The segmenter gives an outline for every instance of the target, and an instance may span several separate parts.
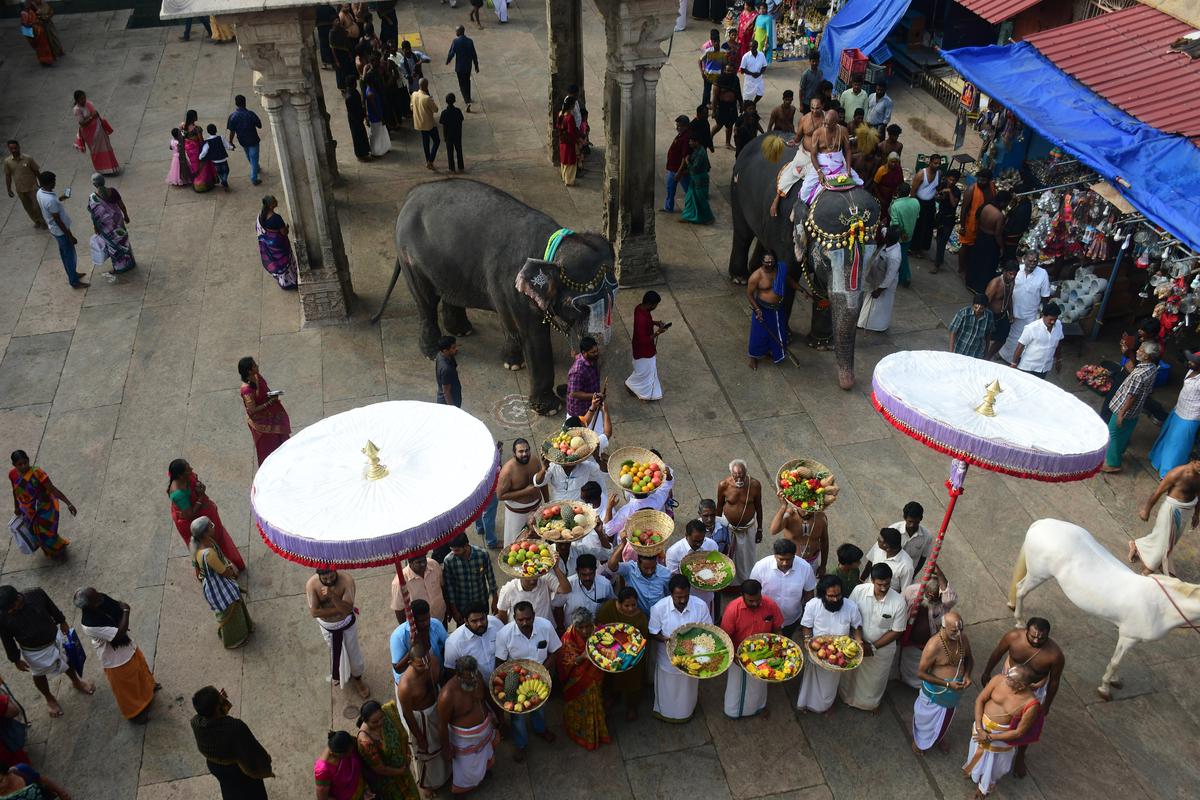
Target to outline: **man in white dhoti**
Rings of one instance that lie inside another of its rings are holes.
[[[362,679],[365,669],[365,661],[359,641],[354,603],[356,587],[353,578],[347,573],[340,573],[334,570],[319,569],[307,581],[305,591],[311,616],[315,618],[331,653],[330,678],[334,686],[340,686],[346,678],[363,699],[370,696],[369,689]]]
[[[750,579],[759,584],[766,595],[778,605],[782,614],[782,628],[784,635],[794,638],[806,605],[812,598],[817,585],[815,574],[810,564],[797,556],[797,546],[791,539],[779,538],[773,544],[773,554],[758,561],[750,572]]]
[[[808,648],[809,641],[815,636],[837,636],[850,635],[861,647],[863,619],[857,605],[844,597],[842,581],[837,575],[826,574],[817,584],[816,596],[806,604],[801,620],[803,647]],[[796,709],[800,712],[810,711],[831,713],[842,673],[811,667],[803,671]]]
[[[736,565],[735,585],[748,578],[757,560],[756,545],[762,541],[762,487],[759,481],[749,476],[746,461],[736,458],[728,464],[730,474],[719,483],[717,489],[717,515],[728,528],[731,536],[731,557]]]
[[[452,764],[452,793],[459,794],[472,790],[480,784],[494,764],[494,746],[499,737],[492,714],[485,699],[485,679],[480,673],[474,657],[465,655],[459,659],[455,674],[442,689],[438,698],[437,711],[440,724],[440,741],[444,743],[443,759]]]
[[[605,531],[611,539],[616,540],[621,534],[630,516],[637,511],[645,509],[665,510],[672,494],[674,483],[674,476],[669,465],[663,473],[663,479],[659,486],[644,497],[639,498],[624,489],[619,494],[610,496],[605,513],[608,518],[604,523]],[[613,508],[619,499],[624,499],[624,504],[614,510]],[[581,542],[588,541],[586,536]]]
[[[1038,256],[1036,252],[1028,251],[1022,255],[1022,265],[1013,282],[1012,295],[1012,319],[1007,339],[999,352],[1005,363],[1009,363],[1013,360],[1020,337],[1028,325],[1041,316],[1042,301],[1051,296],[1052,292],[1047,271],[1038,265]]]
[[[654,717],[666,722],[683,723],[692,718],[698,698],[699,679],[684,674],[672,665],[667,644],[672,634],[681,626],[691,623],[712,623],[712,617],[706,604],[691,595],[689,582],[681,575],[672,575],[668,583],[668,596],[661,599],[652,606],[649,618],[649,632],[655,640]]]
[[[953,719],[961,693],[972,684],[970,676],[973,670],[973,654],[963,628],[963,619],[955,612],[949,612],[942,618],[942,626],[937,635],[929,639],[921,653],[918,671],[920,690],[915,701],[912,729],[912,749],[915,754],[921,755],[936,744],[942,752],[949,753],[949,743],[943,739]]]
[[[862,185],[863,181],[851,167],[851,159],[849,135],[845,127],[839,124],[839,118],[836,111],[830,110],[825,113],[825,125],[813,133],[810,157],[814,168],[806,171],[798,199],[807,205],[811,205],[819,191],[827,187],[831,179],[847,176],[857,184]]]
[[[498,18],[500,23],[508,23],[508,0],[493,0],[494,10]]]
[[[840,696],[847,705],[866,711],[876,711],[886,689],[896,654],[898,637],[904,632],[907,621],[907,608],[901,596],[891,588],[892,575],[890,567],[883,563],[872,566],[870,582],[861,584],[852,590],[849,600],[858,607],[863,621],[862,626],[864,657],[859,668],[844,675],[840,687]]]
[[[423,797],[432,797],[449,780],[449,766],[442,752],[441,726],[437,714],[438,687],[437,682],[440,675],[440,666],[435,655],[428,652],[424,644],[418,641],[412,647],[409,664],[396,686],[397,703],[412,744],[411,769]]]
[[[29,671],[36,687],[46,700],[50,717],[62,717],[63,710],[49,687],[48,676],[66,673],[75,688],[86,694],[94,694],[94,685],[83,680],[69,665],[59,637],[60,632],[64,637],[69,630],[65,617],[43,590],[36,588],[18,591],[13,586],[0,586],[0,637],[8,659],[21,671]]]
[[[523,438],[516,438],[512,445],[513,458],[506,462],[499,473],[496,489],[497,498],[504,505],[505,511],[503,542],[506,548],[512,544],[526,524],[528,515],[538,508],[542,501],[542,490],[534,484],[534,477],[544,468],[540,457],[532,452],[529,442]]]
[[[1159,499],[1163,499],[1150,534],[1129,543],[1129,562],[1142,561],[1144,575],[1158,571],[1171,575],[1169,559],[1170,554],[1184,532],[1188,512],[1191,512],[1191,528],[1196,528],[1200,518],[1200,508],[1197,503],[1200,492],[1200,461],[1191,461],[1169,471],[1139,509],[1141,519],[1148,520],[1152,508]]]
[[[729,634],[736,649],[749,636],[764,633],[778,633],[782,628],[783,614],[779,607],[771,598],[764,596],[762,585],[756,580],[750,579],[741,583],[741,596],[727,604],[721,620],[721,628]],[[726,716],[737,719],[762,713],[765,719],[770,716],[767,701],[769,683],[749,676],[745,669],[731,667],[727,672],[727,681],[723,709]]]
[[[1038,714],[1038,702],[1029,685],[1033,679],[1032,670],[1022,665],[1018,665],[991,679],[976,698],[972,734],[967,760],[963,767],[964,776],[976,784],[975,798],[984,798],[999,780],[1012,768],[1015,752],[1013,742],[1025,736]]]
[[[864,283],[865,296],[857,323],[858,327],[869,331],[886,332],[890,326],[901,262],[901,251],[898,226],[893,226],[887,229],[883,245],[877,250],[868,266]]]
[[[900,675],[903,682],[916,689],[921,689],[921,680],[918,676],[918,670],[925,644],[941,630],[944,616],[957,604],[957,593],[949,584],[939,565],[935,564],[932,575],[922,594],[920,607],[907,634],[901,642],[900,663]],[[901,592],[907,608],[911,608],[921,587],[920,581],[915,581]]]
[[[663,394],[657,371],[656,352],[657,338],[671,326],[653,319],[653,312],[661,302],[661,296],[653,290],[645,292],[641,303],[634,308],[632,342],[633,373],[625,380],[625,386],[630,393],[644,401],[652,401],[661,399]]]
[[[750,42],[750,50],[742,56],[739,67],[739,72],[743,75],[742,95],[743,101],[757,103],[765,93],[765,83],[762,76],[767,64],[766,56],[759,49],[757,40],[753,38]]]
[[[667,570],[673,574],[681,574],[681,563],[684,557],[693,552],[710,552],[718,550],[717,544],[711,539],[706,536],[706,530],[704,524],[698,519],[693,519],[686,524],[685,536],[668,548],[665,555]],[[714,592],[692,588],[692,594],[706,604],[711,615],[713,611]]]
[[[869,579],[871,565],[885,562],[892,570],[892,586],[900,593],[914,580],[914,568],[912,559],[902,548],[902,533],[891,527],[881,529],[876,544],[865,554],[863,570],[859,580],[865,581]]]

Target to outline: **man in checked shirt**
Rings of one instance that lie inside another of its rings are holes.
[[[1110,437],[1102,472],[1111,474],[1121,472],[1121,461],[1138,421],[1143,406],[1154,386],[1161,350],[1160,345],[1155,341],[1146,341],[1137,350],[1137,364],[1108,403],[1113,415],[1108,422]]]
[[[444,594],[450,615],[458,625],[463,625],[465,610],[475,603],[485,603],[489,605],[491,614],[495,614],[497,610],[498,589],[490,557],[487,551],[471,545],[465,533],[461,533],[450,541],[450,552],[442,563],[444,587]]]

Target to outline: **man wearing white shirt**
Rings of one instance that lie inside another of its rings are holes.
[[[656,641],[654,647],[656,658],[654,678],[654,716],[666,722],[681,723],[688,721],[694,713],[698,697],[699,680],[682,673],[671,664],[668,642],[673,633],[683,625],[697,623],[712,624],[712,617],[706,604],[691,594],[689,582],[681,575],[672,575],[668,583],[668,595],[655,603],[649,617],[649,632]]]
[[[1060,309],[1056,303],[1050,302],[1045,305],[1042,318],[1027,324],[1020,335],[1011,366],[1044,379],[1052,368],[1057,372],[1061,370],[1061,359],[1059,349],[1064,337],[1062,323],[1058,320]]]
[[[561,642],[551,622],[539,616],[535,616],[532,604],[527,601],[520,601],[514,608],[514,619],[502,628],[496,639],[495,666],[514,659],[528,659],[543,665],[554,675],[556,655],[561,647]],[[556,738],[546,727],[543,705],[528,714],[510,714],[513,742],[517,750],[513,760],[523,763],[529,738],[528,727],[549,743]]]
[[[717,551],[717,544],[705,535],[706,531],[704,524],[697,518],[687,523],[684,537],[667,549],[666,554],[666,569],[673,574],[680,573],[681,562],[686,555],[693,552]],[[692,594],[707,605],[711,615],[713,608],[714,592],[693,589]]]
[[[924,564],[931,552],[934,538],[928,529],[922,524],[923,516],[923,506],[915,501],[911,501],[903,507],[903,519],[889,526],[901,532],[902,536],[902,548],[912,559],[914,566],[914,576],[919,575]]]
[[[762,76],[767,64],[764,54],[759,51],[757,39],[751,39],[749,51],[743,55],[740,64],[740,71],[744,77],[742,89],[743,101],[758,103],[765,92],[764,80]]]
[[[570,590],[570,586],[563,574],[561,565],[556,563],[552,571],[537,578],[518,578],[505,583],[499,590],[497,602],[497,616],[504,624],[510,622],[515,607],[522,602],[529,602],[534,610],[535,615],[553,623],[552,605],[556,595],[566,595]]]
[[[796,558],[797,547],[790,539],[780,538],[773,543],[773,554],[758,561],[752,569],[749,577],[762,585],[762,593],[778,604],[783,616],[782,634],[793,637],[807,602],[812,598],[817,581],[811,565],[803,559]]]
[[[578,557],[575,573],[568,578],[569,593],[557,595],[554,601],[556,607],[562,608],[563,619],[568,621],[576,608],[586,608],[594,617],[602,604],[615,595],[609,578],[597,574],[598,560],[593,554],[585,553]],[[562,627],[567,626],[564,621]]]
[[[468,655],[474,657],[484,678],[488,679],[493,671],[496,659],[496,638],[505,625],[499,618],[487,614],[487,606],[483,603],[477,603],[465,609],[465,623],[457,627],[449,636],[445,644],[444,661],[443,667],[446,674],[455,669],[458,658]]]
[[[584,484],[594,481],[601,486],[605,478],[598,464],[594,459],[589,458],[572,465],[563,465],[545,462],[542,470],[534,476],[534,486],[547,488],[550,501],[556,502],[575,500],[581,500],[581,491]]]
[[[892,573],[887,564],[879,563],[872,566],[870,582],[861,584],[851,592],[850,599],[858,608],[862,619],[862,636],[864,644],[864,658],[858,669],[844,675],[840,687],[840,696],[847,705],[866,711],[876,711],[886,689],[897,649],[896,641],[904,631],[907,623],[907,607],[903,598],[891,588]]]
[[[614,495],[607,501],[610,507],[620,499],[624,499],[625,503],[619,509],[612,511],[606,524],[606,530],[612,537],[619,537],[629,517],[636,511],[645,509],[660,510],[665,510],[674,486],[674,478],[672,472],[668,466],[664,473],[664,478],[661,484],[643,498],[637,498],[631,493],[622,492],[623,498]]]
[[[1022,255],[1022,268],[1018,271],[1014,280],[1012,296],[1012,319],[1008,337],[1000,353],[1001,358],[1010,362],[1015,360],[1014,354],[1020,336],[1027,325],[1037,319],[1040,315],[1042,301],[1051,295],[1050,281],[1046,270],[1037,265],[1037,254],[1031,251]]]
[[[827,574],[817,583],[816,596],[805,605],[801,620],[804,648],[814,636],[851,636],[861,647],[863,619],[857,605],[843,596],[842,580],[837,575]],[[842,673],[811,667],[802,671],[802,680],[797,701],[797,711],[831,712]]]
[[[867,553],[864,558],[864,566],[859,580],[864,582],[869,580],[871,567],[875,564],[886,563],[892,570],[892,587],[900,592],[913,582],[915,574],[913,560],[902,547],[902,534],[894,528],[882,528],[876,543]]]

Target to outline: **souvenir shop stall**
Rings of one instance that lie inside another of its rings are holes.
[[[767,44],[771,62],[806,60],[810,52],[816,49],[826,24],[841,5],[841,0],[785,0],[768,3],[768,15],[759,14],[759,3],[739,1],[731,4],[724,20],[725,37],[727,41],[737,40],[739,44],[747,41],[747,31],[757,28],[762,31],[759,41]]]

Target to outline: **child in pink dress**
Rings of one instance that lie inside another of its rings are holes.
[[[191,175],[186,163],[186,155],[183,151],[182,138],[178,127],[171,130],[171,141],[169,146],[172,154],[171,161],[166,181],[170,186],[186,186],[191,184]]]

